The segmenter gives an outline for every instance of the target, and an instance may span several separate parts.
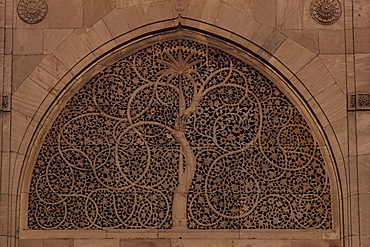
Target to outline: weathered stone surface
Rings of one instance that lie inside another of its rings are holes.
[[[319,53],[324,54],[344,54],[345,50],[345,44],[344,39],[345,41],[344,31],[342,30],[319,30],[319,44],[320,50],[319,48]]]
[[[50,20],[50,28],[83,28],[83,0],[54,0],[52,1],[48,1]]]
[[[12,91],[16,91],[20,84],[25,80],[38,64],[45,56],[46,55],[30,55],[22,56],[24,55],[20,56],[14,56],[13,59],[13,74],[14,74],[13,78]]]
[[[74,247],[120,247],[120,240],[118,239],[75,239],[74,242]]]
[[[13,50],[14,54],[42,54],[43,48],[43,30],[41,29],[17,29],[15,30],[14,31],[14,41]]]
[[[298,30],[302,29],[303,25],[303,1],[301,0],[277,0],[277,18],[276,28],[279,29],[283,29]]]
[[[270,246],[279,247],[293,247],[291,244],[291,240],[257,240],[243,239],[233,240],[233,247],[272,247]]]
[[[340,241],[332,240],[292,240],[292,247],[294,246],[295,247],[339,247],[341,246]]]
[[[44,32],[44,42],[43,53],[45,54],[49,54],[53,52],[73,31],[73,29],[45,29]]]
[[[84,20],[84,27],[90,27],[99,20],[112,10],[115,6],[115,0],[95,1],[97,0],[84,0],[83,4],[84,10],[83,8]]]
[[[124,240],[122,239],[120,243],[120,247],[171,247],[171,240],[169,239],[151,239],[141,240],[137,239],[133,240]]]

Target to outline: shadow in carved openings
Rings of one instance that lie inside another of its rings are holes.
[[[331,203],[329,178],[325,170],[321,152],[301,114],[273,83],[253,67],[223,51],[194,41],[184,40],[173,40],[152,45],[124,58],[105,68],[86,83],[69,101],[54,122],[43,143],[33,172],[29,196],[28,227],[32,229],[100,229],[104,228],[135,229],[157,228],[164,229],[179,228],[202,229],[332,229]]]

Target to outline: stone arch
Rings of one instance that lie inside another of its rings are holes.
[[[307,113],[310,111],[304,110],[305,106],[305,103],[299,100],[299,95],[292,95],[291,100],[293,100],[298,107]],[[279,80],[275,78],[283,77],[281,78],[285,77],[283,76],[290,77],[285,75],[289,74],[290,76],[294,76],[293,75],[292,71],[286,70],[280,74],[276,74],[273,76],[271,76],[271,79],[275,77],[274,81],[278,82]],[[245,41],[251,49],[251,50],[256,52],[257,53],[257,55],[261,48],[254,44],[246,40]],[[284,86],[282,82],[281,84],[282,90],[286,93],[291,93],[293,90],[289,87],[292,85],[286,84]],[[272,65],[274,62],[276,67],[281,66],[280,62],[275,57],[271,56],[270,58],[270,62]],[[86,76],[90,76],[86,74],[82,75],[83,74],[75,76],[75,81],[82,81],[84,80]],[[66,74],[71,73],[72,70],[65,74],[62,80],[60,80],[63,84],[63,80],[66,85],[69,81],[71,79],[67,77],[69,76],[65,76]],[[265,65],[262,65],[258,63],[256,63],[259,69],[263,70],[268,73],[269,69],[264,69]],[[325,138],[322,138],[319,142],[322,147],[326,146],[328,144],[325,142]],[[102,66],[102,63],[95,63],[88,66],[90,67],[99,68],[99,66]],[[314,118],[312,118],[311,125],[313,128],[316,124]],[[336,186],[334,180],[335,180],[335,176],[334,171],[331,175],[333,179],[334,185],[335,188]],[[318,131],[314,134],[318,137],[322,135],[323,134],[319,132],[321,131]],[[52,94],[58,92],[56,91],[51,90],[49,97],[53,97]],[[328,153],[328,157],[324,157],[329,161],[332,162],[331,157],[329,157],[329,151]],[[234,36],[234,41],[239,40],[237,41],[241,41],[236,38],[241,38],[238,36]],[[38,142],[37,141],[37,137],[34,141],[34,143],[40,145],[42,144]],[[33,155],[31,155],[29,161],[27,162],[33,163],[32,159]],[[317,233],[312,233],[312,236],[316,236],[321,234],[316,232]],[[76,85],[70,84],[66,86],[72,88]],[[85,59],[89,60],[92,57],[86,56]],[[55,101],[54,105],[58,105],[60,103],[57,101]],[[74,70],[78,70],[77,68],[81,69],[82,68],[78,66],[74,68],[76,69]],[[29,173],[27,174],[30,175],[30,170],[29,170],[25,173]],[[304,117],[310,117],[309,114],[308,114]],[[186,27],[185,24],[187,22],[184,22],[184,28]],[[333,197],[337,196],[335,192]],[[64,85],[62,84],[61,84],[57,83],[57,85]],[[54,86],[54,90],[57,90],[56,86],[55,88]],[[44,104],[48,104],[45,100]],[[205,23],[201,23],[201,24],[206,25]],[[42,129],[39,129],[39,134],[41,130]],[[266,52],[266,49],[262,51]],[[272,54],[266,54],[269,56]],[[300,85],[297,82],[296,85]],[[43,120],[46,120],[45,116]],[[24,191],[22,191],[26,193],[28,192]],[[337,229],[334,230],[337,232]],[[108,44],[109,48],[110,44]],[[263,56],[259,56],[262,57],[263,59]],[[115,56],[114,59],[116,59]],[[67,91],[66,88],[65,91]],[[24,205],[24,203],[21,204]],[[242,42],[237,42],[240,43]],[[256,49],[258,48],[259,50]]]

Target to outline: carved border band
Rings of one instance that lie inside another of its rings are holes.
[[[370,110],[370,94],[368,93],[358,93],[356,94],[352,93],[348,95],[348,109],[349,111],[360,110]]]

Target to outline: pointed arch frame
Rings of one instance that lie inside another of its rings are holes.
[[[124,34],[109,41],[88,54],[69,70],[62,64],[65,72],[44,98],[30,123],[24,136],[29,138],[30,142],[21,141],[19,149],[24,155],[20,155],[16,162],[23,162],[23,168],[21,178],[22,184],[19,188],[20,199],[19,203],[20,221],[20,238],[39,238],[40,236],[81,238],[81,234],[87,238],[91,236],[104,238],[108,236],[127,236],[127,232],[101,231],[76,231],[72,232],[64,231],[56,232],[38,231],[35,237],[35,231],[26,230],[25,222],[27,209],[27,195],[34,162],[46,131],[55,118],[58,111],[68,98],[67,94],[73,95],[80,86],[101,68],[115,61],[124,54],[137,49],[147,42],[152,43],[154,39],[160,39],[169,34],[200,40],[211,40],[222,45],[224,49],[231,49],[231,54],[241,57],[245,60],[247,54],[251,62],[282,90],[297,107],[304,116],[319,142],[321,148],[325,150],[324,154],[330,176],[332,192],[334,229],[330,231],[326,230],[242,230],[242,238],[267,238],[300,238],[300,231],[306,238],[325,239],[340,239],[341,220],[340,216],[342,196],[340,182],[332,147],[329,143],[326,130],[322,123],[326,122],[325,118],[319,119],[306,101],[308,91],[292,70],[283,65],[274,55],[252,42],[234,33],[221,29],[216,32],[217,27],[188,18],[175,18],[170,20],[151,24],[153,26],[160,24],[169,26],[150,32],[144,32],[150,25],[143,26],[130,31],[130,36],[139,30],[143,32],[142,34],[130,39],[122,37],[129,34]],[[156,236],[168,236],[175,237],[183,234],[176,232],[159,233],[158,231],[145,233],[145,237]],[[189,231],[190,237],[197,236],[201,238],[209,237],[217,235],[220,230],[201,234]],[[49,55],[44,62],[53,61],[59,64],[60,60]],[[129,236],[143,236],[142,232],[132,231]],[[235,231],[224,231],[230,238],[234,238]],[[205,31],[196,26],[201,25],[213,31]],[[187,24],[196,22],[198,25]],[[97,58],[94,54],[100,54]],[[290,82],[296,80],[295,84]],[[126,40],[118,45],[122,40]]]

